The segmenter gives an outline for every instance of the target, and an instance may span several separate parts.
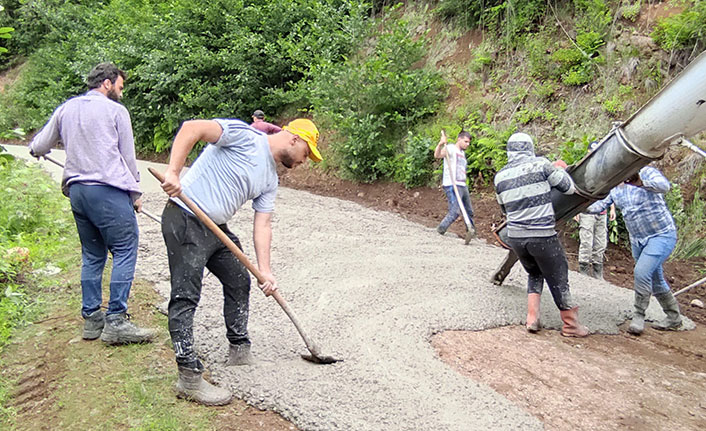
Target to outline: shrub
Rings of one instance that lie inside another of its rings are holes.
[[[682,13],[668,17],[659,20],[656,27],[651,36],[656,43],[665,50],[669,50],[686,48],[691,49],[697,44],[703,45],[706,41],[706,2],[702,1],[696,1],[691,6],[686,8]]]
[[[421,120],[435,113],[445,92],[445,83],[439,73],[430,69],[414,67],[424,56],[425,38],[414,39],[405,21],[385,21],[376,39],[369,39],[370,45],[360,47],[357,54],[343,63],[327,63],[312,70],[312,80],[300,85],[299,90],[306,95],[301,98],[312,100],[312,110],[338,132],[331,146],[342,162],[342,168],[351,178],[361,181],[370,182],[380,178],[394,178],[398,169],[405,169],[398,155],[404,151],[403,143],[408,131]]]

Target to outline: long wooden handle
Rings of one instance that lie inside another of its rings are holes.
[[[197,218],[215,234],[246,268],[253,274],[260,284],[267,282],[259,270],[255,265],[253,265],[250,261],[231,239],[215,224],[208,215],[195,204],[192,200],[182,193],[176,196],[197,216]],[[297,316],[277,290],[271,294],[293,323],[312,355],[316,356],[320,355],[318,347],[307,335],[302,326]],[[164,177],[161,173],[150,167],[148,170],[160,183],[164,183]]]

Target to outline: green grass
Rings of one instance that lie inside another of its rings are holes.
[[[167,328],[167,318],[156,311],[154,304],[162,302],[150,283],[137,280],[133,286],[129,309],[138,324],[158,329],[158,339],[152,344],[114,347],[106,345],[99,340],[87,341],[80,339],[83,322],[80,316],[81,293],[80,284],[80,249],[67,200],[53,181],[39,169],[25,162],[0,158],[4,162],[0,166],[0,202],[0,220],[15,217],[16,231],[10,232],[6,223],[0,237],[0,337],[0,428],[4,431],[26,431],[46,428],[66,430],[99,429],[124,430],[198,430],[241,429],[238,417],[248,408],[240,400],[222,408],[209,408],[176,398],[172,389],[177,376]],[[23,246],[29,250],[29,260],[16,261],[7,257],[5,250]],[[266,419],[265,425],[287,423],[259,413],[257,419]],[[109,271],[105,272],[103,297],[108,298]],[[41,273],[50,264],[62,271],[54,274]],[[243,430],[248,427],[246,416]],[[284,429],[273,425],[272,429]]]

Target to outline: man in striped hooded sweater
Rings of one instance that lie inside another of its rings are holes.
[[[555,188],[565,194],[573,194],[575,190],[573,182],[569,174],[562,169],[552,165],[546,158],[535,156],[532,138],[524,133],[515,133],[509,139],[507,145],[508,164],[496,174],[494,181],[498,201],[507,219],[508,242],[528,274],[528,310],[526,327],[529,332],[536,333],[541,327],[539,317],[540,301],[545,279],[556,304],[559,309],[563,323],[561,334],[570,337],[584,337],[588,335],[588,328],[578,323],[578,307],[572,304],[568,280],[568,262],[562,246],[555,230],[555,216],[551,200],[551,188]]]

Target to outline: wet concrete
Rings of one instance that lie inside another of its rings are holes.
[[[282,294],[297,313],[310,337],[320,344],[323,352],[345,360],[332,365],[317,365],[302,360],[299,355],[307,351],[296,330],[273,299],[265,297],[254,287],[251,297],[250,333],[257,365],[226,368],[227,344],[222,315],[222,291],[214,275],[207,276],[195,323],[196,347],[217,382],[259,408],[275,410],[304,430],[395,430],[542,429],[542,423],[485,385],[465,378],[441,362],[428,342],[432,334],[448,329],[477,330],[524,323],[526,300],[525,288],[526,274],[517,264],[501,288],[488,281],[506,251],[477,240],[464,247],[463,240],[410,222],[394,214],[371,210],[350,202],[283,188],[279,190],[273,226],[272,266]],[[580,318],[593,332],[616,333],[618,326],[630,315],[633,292],[570,272],[572,295],[581,308]],[[169,291],[169,270],[159,224],[145,217],[139,217],[141,233],[137,276],[155,283],[156,290],[166,298]],[[252,240],[252,211],[249,202],[228,225],[241,240],[246,254],[254,259]],[[559,314],[546,288],[540,317],[545,327],[559,329]],[[167,197],[157,188],[147,185],[143,203],[148,211],[160,214]],[[663,316],[654,300],[648,312],[648,319]]]

